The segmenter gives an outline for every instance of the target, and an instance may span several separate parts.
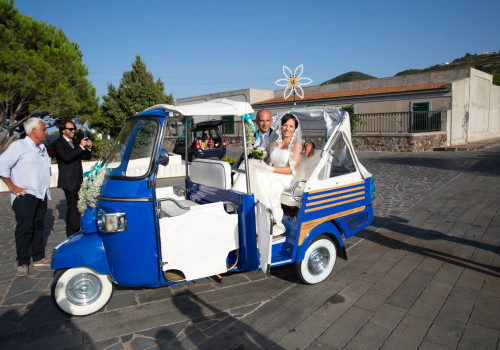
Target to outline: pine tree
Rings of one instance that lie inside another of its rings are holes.
[[[159,79],[155,82],[151,73],[146,71],[146,65],[138,54],[135,61],[132,64],[132,70],[124,72],[118,88],[111,84],[108,85],[108,92],[106,96],[103,96],[103,103],[100,108],[101,115],[91,120],[90,125],[95,128],[114,137],[118,134],[124,124],[125,119],[147,108],[156,104],[173,104],[173,97],[171,93],[168,97],[164,92],[164,87],[163,82]]]
[[[82,62],[82,55],[77,44],[68,40],[63,31],[45,23],[19,13],[15,7],[13,1],[0,0],[0,153],[23,131],[21,123],[31,116],[35,116],[54,120],[59,117],[70,118],[80,117],[85,119],[98,111],[98,100],[95,96],[95,90],[86,77],[88,73],[87,69]]]

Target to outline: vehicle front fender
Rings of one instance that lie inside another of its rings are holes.
[[[82,266],[89,267],[100,273],[110,273],[110,270],[103,243],[101,238],[98,233],[78,233],[73,235],[55,247],[51,265],[51,268],[55,270]]]
[[[345,250],[341,234],[336,226],[330,221],[326,221],[315,227],[309,232],[302,243],[298,248],[294,262],[299,262],[303,260],[306,251],[309,246],[314,239],[319,235],[324,234],[330,238],[334,241],[336,240],[338,251],[338,255],[345,259]]]

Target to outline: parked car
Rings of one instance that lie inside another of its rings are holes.
[[[209,158],[216,157],[220,159],[226,155],[226,144],[224,139],[219,130],[219,126],[225,122],[221,120],[210,120],[194,124],[190,132],[192,136],[191,138],[192,142],[188,150],[188,160],[190,161],[195,158]],[[173,153],[181,155],[184,159],[185,155],[185,137],[180,137],[175,141]]]

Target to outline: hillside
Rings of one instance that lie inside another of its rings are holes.
[[[466,54],[464,57],[456,59],[449,63],[438,64],[424,69],[409,69],[398,73],[394,76],[414,74],[425,72],[435,71],[456,69],[470,67],[486,72],[493,75],[493,83],[500,86],[500,51],[497,53],[473,54]],[[320,84],[321,85],[345,82],[367,80],[377,78],[360,72],[356,72],[352,71],[338,76]]]
[[[470,67],[483,71],[490,74],[495,75],[500,74],[500,52],[496,53],[480,54],[470,55],[472,54],[466,54],[464,57],[456,59],[449,63],[445,63],[436,65],[423,69],[412,69],[403,71],[396,74],[396,76],[425,72],[446,70],[463,68]]]
[[[360,72],[352,71],[347,73],[346,73],[329,80],[322,83],[320,85],[339,83],[345,82],[358,81],[359,81],[377,78]]]

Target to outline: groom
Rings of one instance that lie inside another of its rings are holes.
[[[257,113],[255,121],[258,127],[259,138],[254,145],[263,147],[266,151],[269,156],[270,150],[269,145],[269,141],[270,135],[273,130],[271,129],[271,125],[273,121],[270,111],[266,109],[262,109]],[[310,142],[303,142],[303,148],[302,153],[309,157],[314,154],[314,144]]]

